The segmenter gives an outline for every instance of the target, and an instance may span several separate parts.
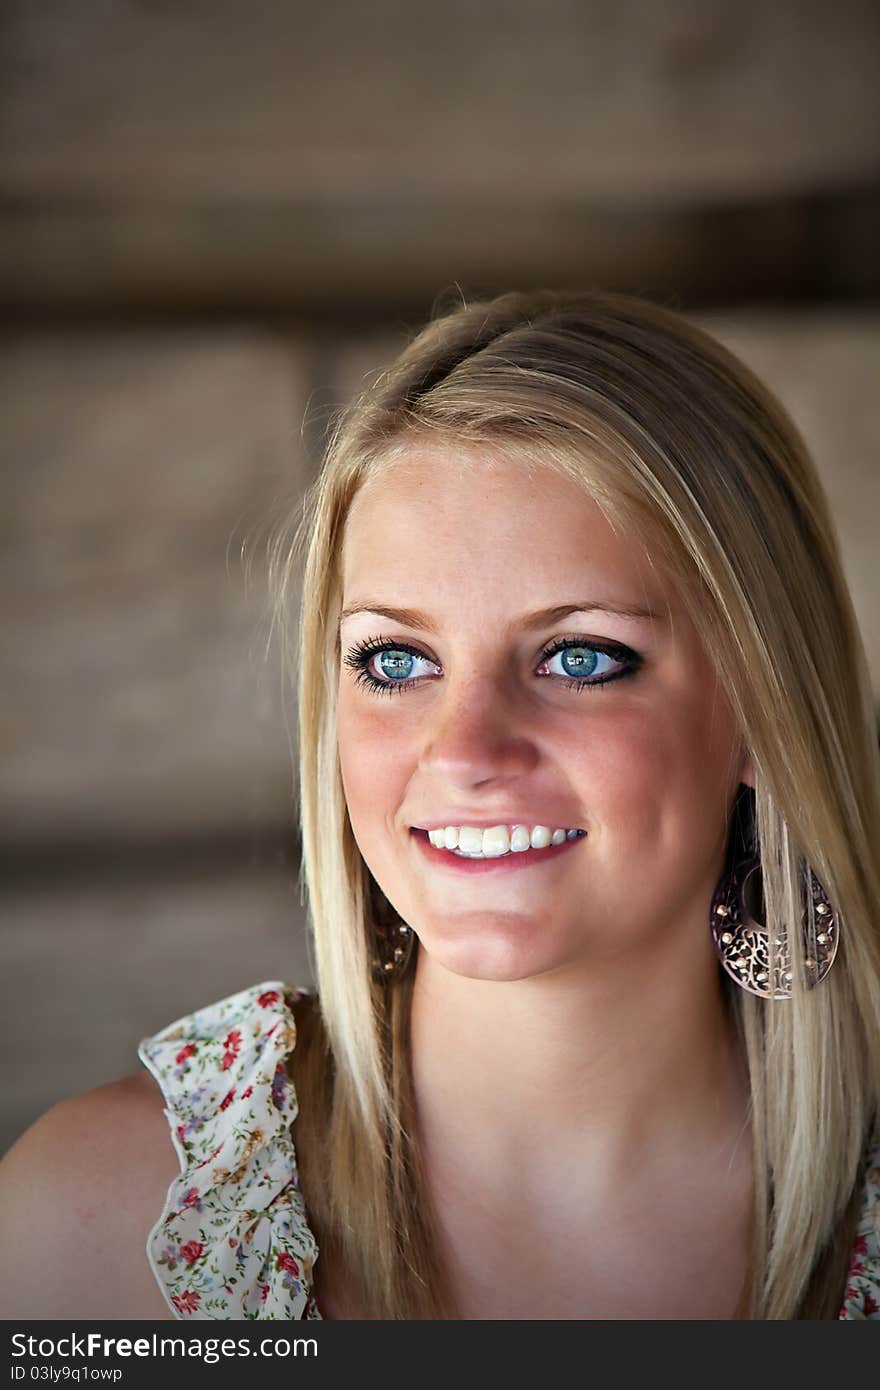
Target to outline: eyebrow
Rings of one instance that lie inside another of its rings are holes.
[[[573,613],[602,613],[645,622],[658,622],[664,620],[649,608],[637,605],[592,601],[588,600],[529,612],[510,625],[527,631],[559,622]],[[340,625],[348,618],[361,613],[371,613],[420,631],[436,631],[436,624],[429,615],[419,610],[384,606],[371,600],[355,603],[345,607],[340,614]]]

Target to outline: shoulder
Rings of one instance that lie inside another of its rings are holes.
[[[0,1167],[0,1244],[11,1254],[3,1263],[3,1303],[7,1317],[156,1317],[167,1315],[143,1256],[146,1237],[178,1167],[170,1139],[160,1090],[149,1076],[142,1072],[63,1101],[44,1114],[12,1147]]]

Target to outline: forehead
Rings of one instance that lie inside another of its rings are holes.
[[[641,538],[611,523],[583,485],[538,459],[509,457],[487,448],[432,444],[403,449],[384,463],[354,497],[346,524],[343,548],[343,580],[346,593],[383,577],[413,587],[427,582],[472,589],[479,578],[484,586],[504,582],[520,591],[532,585],[548,590],[577,581],[627,589],[619,598],[667,604],[669,586],[652,560]]]

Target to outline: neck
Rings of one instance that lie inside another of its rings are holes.
[[[411,1035],[414,1092],[420,1143],[430,1166],[439,1172],[467,1171],[470,1182],[483,1178],[493,1191],[523,1180],[531,1168],[537,1176],[556,1160],[582,1163],[586,1152],[595,1185],[619,1183],[622,1161],[631,1173],[635,1153],[665,1164],[679,1147],[696,1143],[717,1149],[721,1161],[744,1137],[749,1093],[745,1069],[727,1019],[712,949],[694,952],[691,939],[688,951],[648,950],[636,959],[579,963],[529,979],[499,982],[457,976],[420,951],[412,1000]]]

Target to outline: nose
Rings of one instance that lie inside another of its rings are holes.
[[[454,689],[450,686],[446,695],[426,716],[421,766],[437,780],[463,790],[489,783],[505,781],[523,776],[535,768],[539,755],[533,731],[529,729],[523,710],[517,711],[513,700],[504,694],[497,681],[474,678]]]

